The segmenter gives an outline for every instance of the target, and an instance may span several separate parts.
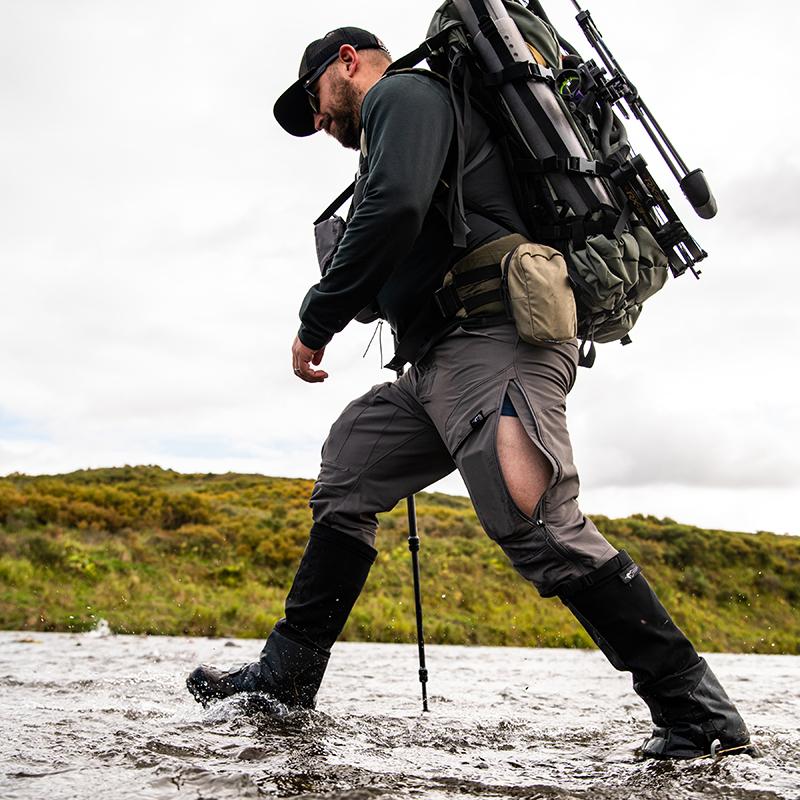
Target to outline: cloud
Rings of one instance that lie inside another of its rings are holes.
[[[592,485],[600,487],[629,487],[638,488],[663,484],[696,488],[759,489],[785,489],[800,487],[800,460],[795,446],[778,431],[767,414],[756,419],[748,418],[744,421],[735,415],[699,416],[693,419],[663,411],[655,418],[647,413],[638,419],[608,419],[608,429],[592,432],[590,453],[583,463],[583,474]],[[732,439],[730,432],[736,429],[738,422],[741,427],[738,435]]]
[[[0,471],[52,472],[86,466],[144,463],[201,471],[241,470],[312,477],[328,427],[350,399],[393,374],[379,368],[377,348],[361,360],[373,329],[355,324],[333,341],[324,358],[332,378],[320,387],[302,384],[290,373],[289,354],[301,298],[317,277],[311,221],[351,179],[356,158],[321,135],[302,140],[285,136],[271,117],[272,100],[295,78],[301,50],[309,38],[346,22],[375,30],[399,56],[420,42],[434,7],[426,0],[412,0],[403,7],[358,0],[347,7],[313,0],[302,10],[251,0],[224,7],[216,0],[105,4],[87,0],[42,3],[0,3],[0,110],[3,116],[0,201],[0,389]],[[787,91],[754,69],[720,80],[720,64],[736,63],[750,17],[676,0],[672,15],[657,14],[658,36],[641,37],[642,25],[657,18],[621,2],[609,2],[597,22],[681,151],[703,163],[718,195],[721,214],[709,224],[696,220],[656,155],[648,157],[686,223],[710,254],[699,283],[685,276],[648,303],[629,348],[603,345],[595,369],[582,372],[569,404],[578,465],[594,510],[629,506],[614,499],[629,492],[634,511],[660,511],[665,486],[682,487],[669,494],[685,519],[699,519],[723,493],[775,492],[775,518],[793,521],[798,462],[790,444],[800,439],[792,380],[799,273],[793,255],[799,177]],[[766,11],[762,22],[772,35],[772,73],[792,74],[791,10]],[[567,4],[552,9],[567,38],[580,42]],[[678,41],[693,59],[665,70]],[[458,477],[442,485],[463,492]]]
[[[787,163],[778,164],[762,164],[751,172],[725,184],[718,198],[720,210],[730,221],[754,229],[764,237],[772,236],[777,231],[796,234],[800,209],[800,163]]]
[[[713,529],[754,532],[763,531],[800,535],[800,525],[796,518],[786,515],[785,509],[795,503],[796,489],[738,488],[734,489],[698,487],[669,484],[660,484],[649,487],[622,487],[608,488],[588,486],[582,491],[581,506],[589,514],[601,514],[611,517],[622,517],[637,513],[670,518],[682,523]]]

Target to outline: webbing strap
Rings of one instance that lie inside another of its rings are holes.
[[[449,25],[433,36],[427,39],[420,45],[412,51],[396,60],[391,63],[385,72],[395,71],[415,66],[436,51],[443,44],[449,39],[454,27],[460,27],[463,25],[458,23],[453,25]]]
[[[515,160],[514,164],[517,171],[526,174],[537,174],[558,173],[594,176],[609,176],[611,169],[603,162],[572,156],[565,157],[553,156],[544,159],[530,158],[520,158]]]
[[[470,231],[467,224],[463,193],[463,180],[465,169],[467,144],[470,137],[471,121],[470,92],[472,77],[468,69],[463,70],[461,88],[463,100],[462,106],[457,101],[454,78],[459,64],[463,57],[463,53],[453,59],[450,66],[449,83],[451,103],[454,116],[456,151],[455,181],[447,199],[447,217],[453,237],[453,247],[466,248],[467,235]]]
[[[503,302],[503,296],[501,288],[496,288],[461,300],[464,308],[468,314],[473,311],[490,303]]]
[[[614,228],[613,234],[615,239],[618,239],[624,231],[631,217],[633,209],[630,203],[626,201],[624,205],[621,213]]]
[[[490,280],[501,281],[502,277],[502,267],[500,263],[470,269],[461,273],[453,274],[451,283],[437,290],[434,295],[439,312],[444,320],[455,317],[462,308],[469,314],[473,311],[489,303],[503,301],[502,293],[499,286],[472,296],[464,297],[456,290],[469,286],[475,286]]]
[[[611,222],[607,221],[586,220],[573,217],[565,221],[551,226],[540,226],[537,231],[543,240],[556,242],[570,240],[574,242],[585,242],[589,236],[600,234],[616,238],[614,234],[616,219]]]
[[[502,272],[500,263],[472,269],[462,273],[454,274],[452,281],[451,286],[458,288],[482,282],[488,280],[501,278]]]
[[[483,74],[483,83],[490,88],[521,80],[526,81],[531,80],[554,81],[554,73],[550,68],[541,66],[534,62],[515,62],[500,70]]]
[[[455,317],[462,307],[462,304],[459,296],[453,285],[439,288],[434,294],[434,298],[441,318],[445,320]]]
[[[353,196],[356,183],[354,181],[330,204],[314,222],[314,226],[330,218],[349,198]]]

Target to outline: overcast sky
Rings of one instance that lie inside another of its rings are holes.
[[[421,41],[436,0],[277,3],[266,0],[0,0],[0,472],[55,473],[79,468],[147,463],[189,472],[249,471],[272,475],[315,477],[326,431],[348,400],[393,375],[381,369],[377,347],[361,358],[374,329],[354,323],[327,348],[324,365],[332,377],[322,385],[306,385],[292,376],[289,353],[301,298],[317,277],[311,221],[351,179],[356,157],[322,134],[300,141],[285,135],[270,114],[275,97],[294,79],[304,45],[340,24],[374,29],[397,57]],[[666,3],[596,0],[589,6],[606,40],[689,164],[705,168],[721,209],[713,222],[697,219],[633,122],[629,127],[690,229],[710,253],[700,281],[682,276],[647,304],[629,347],[601,345],[595,368],[581,371],[568,408],[585,512],[619,516],[639,511],[711,527],[800,533],[800,413],[797,400],[798,274],[797,237],[800,185],[795,89],[798,4],[770,0],[760,3],[674,0]],[[568,39],[588,53],[568,0],[548,0],[545,6]],[[436,488],[465,493],[455,475]]]

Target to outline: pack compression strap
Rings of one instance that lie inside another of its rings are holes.
[[[489,87],[495,87],[515,81],[541,80],[551,82],[555,80],[553,71],[549,68],[530,62],[516,62],[498,71],[483,74],[483,83]]]
[[[525,174],[544,174],[556,172],[567,174],[572,174],[592,176],[610,176],[611,168],[602,162],[573,156],[563,157],[553,156],[544,159],[530,158],[523,158],[515,159],[514,165],[518,172]]]

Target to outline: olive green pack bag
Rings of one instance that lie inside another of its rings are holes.
[[[456,263],[444,277],[443,286],[438,294],[447,293],[452,300],[456,318],[506,315],[512,319],[522,340],[534,345],[568,342],[577,336],[577,320],[576,305],[566,263],[561,253],[550,247],[529,242],[520,234],[511,234],[480,247]]]
[[[533,243],[523,243],[506,255],[501,264],[504,296],[520,337],[524,341],[533,344],[564,343],[577,337],[577,311],[566,263],[562,254],[553,248]]]

